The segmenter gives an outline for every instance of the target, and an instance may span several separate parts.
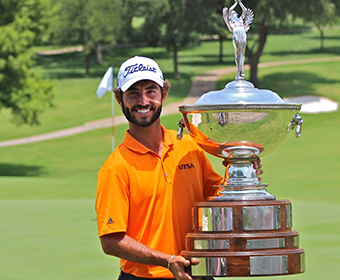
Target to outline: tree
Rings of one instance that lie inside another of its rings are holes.
[[[250,65],[250,77],[249,79],[257,88],[259,84],[258,79],[258,67],[259,61],[264,49],[269,31],[273,29],[279,29],[283,22],[287,20],[288,17],[292,16],[296,18],[306,18],[306,17],[315,22],[323,20],[320,26],[333,19],[333,16],[329,19],[330,14],[326,12],[330,10],[332,4],[338,16],[339,14],[340,4],[339,0],[312,0],[314,1],[304,0],[299,1],[291,0],[278,1],[276,0],[248,0],[243,2],[246,7],[252,9],[255,15],[254,20],[248,33],[254,40],[248,40],[248,43],[246,47],[245,54]],[[230,7],[234,2],[234,0],[229,0],[228,7]],[[323,12],[319,9],[312,7],[320,7],[324,7]],[[239,10],[239,15],[241,15],[241,10]]]
[[[178,51],[187,45],[197,43],[202,32],[211,16],[213,7],[213,1],[195,0],[149,0],[145,5],[148,12],[145,15],[145,23],[142,30],[145,38],[149,44],[154,46],[159,45],[165,46],[168,50],[172,51],[173,58],[174,72],[175,77],[179,77],[178,64]]]
[[[89,74],[90,68],[89,60],[91,56],[95,55],[97,63],[102,64],[101,53],[102,45],[115,43],[120,33],[125,12],[122,4],[122,0],[62,0],[57,3],[59,16],[57,21],[53,30],[53,37],[55,42],[59,44],[70,45],[70,44],[81,45],[84,47],[85,66],[87,76]]]
[[[256,34],[255,38],[252,42],[248,41],[245,52],[247,58],[250,65],[250,76],[249,80],[253,83],[255,87],[259,87],[258,76],[258,67],[259,61],[264,49],[270,29],[280,26],[285,19],[292,13],[291,7],[291,3],[293,0],[278,1],[274,0],[250,0],[246,2],[246,7],[252,9],[255,15],[254,20],[249,32],[251,34]],[[240,11],[239,15],[242,13]]]
[[[215,4],[216,4],[213,12],[210,17],[210,19],[207,23],[206,28],[204,31],[205,34],[217,35],[218,36],[219,46],[219,57],[218,59],[219,63],[223,63],[223,45],[224,39],[226,36],[227,31],[226,26],[222,18],[222,10],[226,5],[227,1],[225,0],[215,0]]]
[[[301,5],[297,5],[296,9],[298,12],[298,16],[302,18],[307,22],[312,22],[318,30],[320,35],[320,51],[323,52],[324,50],[324,32],[327,27],[331,26],[337,22],[337,18],[338,10],[336,3],[339,3],[339,1],[329,0],[318,1],[314,1],[300,0],[305,3],[298,3]]]
[[[52,101],[53,97],[52,86],[48,81],[42,79],[39,74],[31,69],[33,64],[31,48],[33,44],[40,41],[46,29],[46,20],[43,13],[49,8],[40,0],[15,0],[11,1],[0,1],[0,14],[1,12],[0,22],[0,108],[10,108],[14,118],[17,123],[39,124],[38,115],[47,108],[52,106]]]

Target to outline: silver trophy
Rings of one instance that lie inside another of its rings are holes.
[[[298,247],[298,232],[292,231],[291,204],[288,200],[278,201],[266,190],[267,184],[261,184],[253,166],[257,156],[261,157],[270,153],[283,144],[289,135],[289,131],[296,129],[295,136],[300,137],[303,120],[298,114],[302,104],[288,103],[281,99],[276,93],[269,90],[255,88],[252,83],[244,80],[244,54],[246,43],[246,35],[254,16],[253,12],[245,7],[240,0],[236,0],[232,7],[223,9],[223,17],[229,30],[233,33],[233,43],[235,50],[235,60],[237,67],[237,74],[235,80],[227,84],[224,89],[209,92],[201,96],[194,104],[178,106],[183,118],[179,124],[178,139],[182,137],[184,126],[192,138],[202,149],[211,154],[228,160],[223,185],[213,186],[218,189],[218,195],[209,197],[207,202],[196,203],[193,208],[193,232],[186,235],[187,248],[181,254],[188,259],[196,258],[200,260],[199,266],[192,266],[190,273],[194,276],[253,276],[291,274],[304,272],[304,250]],[[239,18],[234,9],[239,4],[242,10],[242,14]]]

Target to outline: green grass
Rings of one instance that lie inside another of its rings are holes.
[[[269,183],[268,190],[279,199],[291,199],[293,206],[293,228],[299,232],[301,245],[306,250],[306,273],[295,277],[298,279],[338,279],[338,263],[340,259],[338,252],[340,248],[338,214],[340,210],[339,198],[340,192],[336,182],[340,179],[338,172],[340,153],[336,139],[340,136],[339,126],[340,122],[339,113],[328,113],[326,114],[309,115],[303,114],[304,121],[302,137],[298,139],[292,137],[279,149],[266,157],[262,160],[264,171],[263,182]]]
[[[116,259],[103,255],[96,233],[94,206],[96,184],[95,180],[97,171],[110,152],[111,138],[109,129],[102,129],[67,138],[39,143],[1,149],[0,170],[6,173],[6,168],[18,170],[11,176],[0,176],[0,218],[2,270],[5,279],[27,279],[27,275],[33,279],[114,279],[118,272],[118,264]],[[340,231],[338,220],[340,191],[336,184],[340,179],[337,171],[340,153],[336,139],[340,136],[339,130],[340,120],[338,113],[312,115],[303,114],[304,122],[302,138],[296,139],[292,136],[281,148],[262,159],[264,172],[263,182],[269,183],[269,191],[279,199],[290,199],[293,204],[293,228],[299,232],[301,245],[306,251],[307,261],[307,273],[294,276],[294,279],[337,279],[340,243],[338,238]],[[179,115],[162,117],[162,122],[168,127],[176,128]],[[126,124],[116,128],[116,137],[117,143],[123,139]],[[217,171],[224,172],[220,159],[210,157]],[[18,263],[22,264],[20,270],[16,269]]]
[[[89,132],[70,137],[18,146],[0,148],[0,278],[6,280],[37,279],[82,279],[116,279],[119,266],[116,258],[106,256],[101,250],[97,232],[94,208],[97,171],[111,151],[111,130],[107,128]],[[306,273],[294,276],[282,276],[278,279],[316,280],[321,279],[335,280],[339,278],[339,251],[340,247],[339,204],[340,191],[338,185],[340,177],[338,170],[340,154],[338,142],[340,135],[340,123],[339,112],[318,114],[302,114],[304,121],[301,139],[295,139],[292,135],[282,147],[262,159],[264,172],[263,183],[269,183],[268,190],[279,199],[290,199],[293,205],[293,228],[300,233],[300,246],[306,250]],[[31,128],[24,126],[18,128],[10,124],[8,111],[2,111],[0,121],[0,140],[15,138],[77,125],[90,120],[111,116],[111,98],[108,93],[101,101],[94,94],[101,76],[108,65],[94,67],[91,77],[83,77],[80,57],[76,58],[60,56],[45,58],[51,61],[41,61],[44,75],[56,78],[56,109],[44,113],[41,127]],[[340,102],[339,62],[325,62],[264,68],[259,70],[261,88],[268,88],[284,96],[303,94],[323,95]],[[183,78],[174,82],[172,101],[183,98],[189,89],[192,76],[203,73],[212,68],[223,67],[215,62],[217,49],[215,42],[207,42],[196,48],[183,50],[180,55]],[[282,60],[306,57],[320,57],[326,54],[316,54],[317,40],[311,38],[311,46],[302,43],[297,52],[289,52],[289,45],[285,46],[282,42],[288,38],[293,42],[302,42],[316,35],[312,32],[306,34],[277,36],[277,43],[270,42],[262,61]],[[163,49],[139,48],[140,54],[157,57],[162,67],[171,69],[171,57]],[[180,114],[161,118],[166,127],[176,129]],[[339,35],[332,35],[334,39],[328,39],[328,50],[337,49],[334,53],[327,52],[327,56],[338,54]],[[127,125],[115,128],[115,144],[122,142]],[[115,53],[120,60],[133,54],[137,49],[122,50]],[[209,156],[215,168],[222,174],[224,169],[220,159]],[[231,75],[222,78],[219,88],[235,76]],[[232,62],[232,53],[224,57]]]
[[[338,74],[340,70],[340,63],[338,59],[337,61],[319,62],[312,62],[301,64],[295,64],[275,66],[259,68],[259,76],[260,84],[259,88],[264,89],[269,89],[279,94],[282,98],[286,97],[310,95],[327,97],[332,99],[335,101],[340,102],[340,80]],[[218,90],[224,88],[225,83],[234,79],[234,74],[229,74],[224,76],[218,81],[217,86]]]
[[[102,252],[97,234],[96,219],[94,208],[94,203],[96,191],[96,174],[99,168],[110,153],[111,147],[110,129],[102,129],[73,137],[20,146],[1,149],[0,176],[0,228],[1,236],[0,261],[1,279],[7,280],[30,279],[111,279],[118,274],[118,259],[107,256]],[[121,140],[127,125],[116,128],[117,134],[117,142]]]
[[[0,200],[1,214],[1,279],[7,280],[32,279],[112,279],[109,274],[117,272],[117,259],[105,257],[101,251],[99,240],[96,234],[96,222],[92,199],[55,199],[46,200],[39,198],[38,199],[16,200]]]

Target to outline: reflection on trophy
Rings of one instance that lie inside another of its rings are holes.
[[[192,276],[211,276],[218,277],[276,275],[295,274],[304,272],[304,250],[299,247],[299,233],[292,230],[292,207],[289,200],[278,200],[266,190],[267,185],[260,182],[253,167],[256,156],[262,156],[270,153],[279,147],[287,139],[289,131],[296,128],[296,137],[300,137],[302,120],[297,112],[301,109],[301,104],[287,103],[272,91],[254,88],[253,84],[244,80],[244,53],[246,42],[246,33],[253,18],[253,12],[245,7],[240,0],[236,0],[232,8],[223,8],[223,17],[229,29],[233,34],[237,72],[236,79],[228,84],[223,90],[209,92],[201,96],[199,100],[193,104],[180,106],[179,110],[183,117],[179,124],[180,128],[178,136],[180,139],[184,127],[196,143],[207,152],[215,156],[227,159],[229,163],[226,169],[224,183],[214,187],[218,189],[218,195],[208,198],[207,202],[196,203],[193,207],[192,216],[193,231],[186,234],[186,250],[180,254],[188,259],[200,259],[199,265],[188,268]],[[239,19],[234,9],[238,3],[243,11]]]

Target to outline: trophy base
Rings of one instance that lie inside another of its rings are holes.
[[[281,275],[298,274],[304,272],[304,249],[294,249],[292,250],[269,251],[253,252],[196,252],[184,251],[180,254],[187,259],[194,260],[198,260],[201,262],[196,266],[191,266],[187,271],[191,276],[198,277],[202,276],[223,277],[235,277],[258,276]]]
[[[212,201],[196,203],[192,210],[193,232],[186,234],[186,249],[180,253],[185,258],[191,260],[197,260],[201,262],[196,266],[188,266],[188,273],[192,276],[228,277],[249,276],[282,275],[302,273],[305,271],[304,258],[304,250],[299,247],[299,235],[297,231],[292,231],[292,208],[289,200],[219,201]]]

